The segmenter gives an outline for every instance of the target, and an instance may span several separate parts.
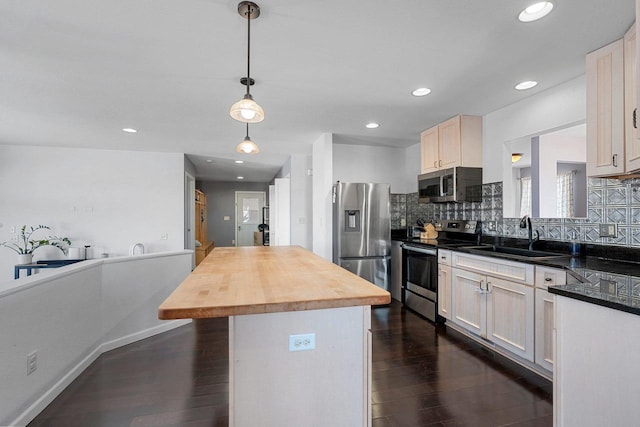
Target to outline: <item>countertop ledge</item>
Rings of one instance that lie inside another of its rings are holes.
[[[390,303],[390,293],[299,246],[289,246],[273,247],[257,246],[234,248],[220,247],[213,250],[202,262],[158,308],[158,317],[164,320],[186,318],[205,318],[335,308],[364,305],[380,305]]]

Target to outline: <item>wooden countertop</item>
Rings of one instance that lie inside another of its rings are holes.
[[[235,248],[217,247],[179,286],[159,307],[158,315],[160,319],[199,318],[223,317],[237,315],[334,308],[352,306],[386,304],[390,302],[390,293],[299,246],[255,246]]]

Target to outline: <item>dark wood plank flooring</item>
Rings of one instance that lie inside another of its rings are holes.
[[[391,306],[374,308],[372,317],[373,337],[373,378],[372,391],[374,427],[461,426],[552,426],[552,408],[551,383],[500,356],[495,355],[478,344],[445,326],[436,326],[393,302]],[[28,426],[148,427],[153,426],[228,426],[228,352],[227,319],[212,319],[197,322],[103,354],[37,417]]]

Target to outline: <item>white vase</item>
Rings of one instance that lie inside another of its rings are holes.
[[[31,264],[32,262],[33,255],[31,254],[19,254],[17,264],[20,265]]]

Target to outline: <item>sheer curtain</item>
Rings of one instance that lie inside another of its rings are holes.
[[[520,217],[523,217],[525,215],[531,216],[531,200],[532,196],[531,183],[531,177],[524,177],[520,179],[521,183],[521,190],[520,213]]]
[[[573,188],[574,174],[571,170],[567,172],[559,172],[556,179],[557,183],[557,217],[574,217],[574,193]]]

